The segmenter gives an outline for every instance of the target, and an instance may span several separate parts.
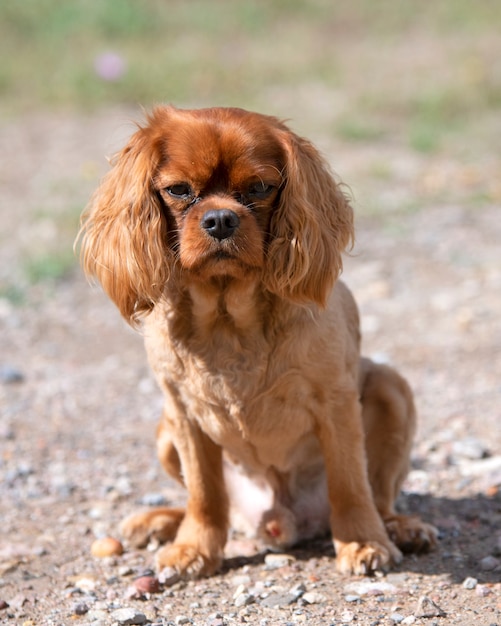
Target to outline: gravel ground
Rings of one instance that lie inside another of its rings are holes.
[[[399,504],[403,511],[417,512],[440,529],[440,548],[429,555],[405,558],[402,564],[383,578],[342,577],[334,572],[330,542],[316,541],[280,556],[260,554],[251,542],[232,536],[223,572],[208,580],[159,583],[151,571],[152,551],[125,550],[122,555],[99,558],[90,555],[95,538],[118,535],[118,521],[139,506],[183,502],[184,494],[164,476],[155,458],[154,431],[162,400],[147,367],[140,337],[127,327],[101,292],[91,289],[76,269],[62,279],[27,285],[22,270],[26,256],[43,246],[55,246],[68,235],[67,207],[80,207],[106,166],[100,157],[119,145],[128,128],[120,123],[126,113],[113,111],[90,117],[37,115],[2,128],[0,285],[7,285],[0,300],[0,623],[32,625],[91,624],[169,624],[220,625],[352,624],[501,625],[501,329],[500,196],[475,205],[461,201],[462,186],[487,184],[501,169],[497,156],[473,179],[461,165],[404,153],[392,147],[332,145],[336,168],[361,196],[378,191],[365,172],[382,159],[392,175],[380,197],[392,207],[400,197],[419,195],[424,186],[452,186],[457,198],[441,204],[421,195],[416,209],[371,216],[360,210],[357,247],[346,261],[345,278],[356,294],[362,313],[365,353],[396,364],[413,384],[421,421],[413,454],[413,466]]]

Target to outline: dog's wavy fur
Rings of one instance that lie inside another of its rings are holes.
[[[134,545],[145,545],[152,539],[171,543],[157,551],[157,567],[173,567],[185,576],[210,575],[220,566],[231,518],[274,550],[323,533],[332,532],[338,570],[365,574],[400,560],[402,550],[419,551],[435,546],[436,529],[416,518],[396,515],[393,505],[407,471],[416,421],[410,386],[395,370],[360,357],[359,314],[350,292],[338,278],[342,268],[342,253],[353,241],[353,214],[346,194],[315,147],[275,118],[237,109],[182,110],[158,106],[120,152],[82,218],[81,257],[86,274],[96,277],[129,324],[141,325],[150,362],[165,396],[165,407],[157,434],[158,455],[167,472],[188,488],[187,509],[158,508],[133,515],[122,523],[122,532]]]

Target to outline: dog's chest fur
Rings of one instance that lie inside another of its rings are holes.
[[[308,362],[311,358],[311,332],[302,332],[305,325],[315,324],[308,312],[295,307],[288,311],[281,307],[280,312],[256,293],[257,283],[246,283],[245,287],[235,288],[219,293],[192,286],[185,293],[184,304],[165,302],[157,307],[146,324],[145,340],[151,364],[167,397],[167,409],[177,413],[181,419],[195,420],[207,435],[250,467],[260,470],[272,466],[284,471],[302,464],[302,455],[307,443],[314,438],[314,415],[321,410],[322,400],[321,381],[309,377]]]

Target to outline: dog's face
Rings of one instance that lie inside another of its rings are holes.
[[[153,184],[158,194],[170,225],[170,245],[181,268],[191,273],[192,279],[211,280],[214,276],[240,278],[263,270],[273,212],[277,207],[281,189],[284,182],[285,152],[276,130],[258,116],[223,110],[218,115],[196,112],[189,117],[182,115],[182,124],[174,124],[171,119],[161,126],[159,139],[161,158]]]
[[[341,254],[353,236],[352,210],[321,156],[309,142],[297,136],[276,118],[236,109],[217,108],[188,111],[159,106],[148,118],[148,123],[137,131],[116,158],[114,166],[96,193],[83,219],[82,259],[86,272],[97,277],[129,322],[153,308],[170,281],[209,281],[223,277],[238,280],[259,279],[263,289],[290,301],[324,304],[342,265]]]

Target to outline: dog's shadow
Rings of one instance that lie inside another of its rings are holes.
[[[406,494],[399,499],[400,510],[408,514],[419,515],[422,519],[435,525],[440,532],[438,548],[428,553],[405,555],[403,561],[391,571],[402,573],[406,572],[445,577],[449,581],[456,584],[461,583],[468,577],[474,577],[481,583],[501,583],[501,547],[500,543],[501,515],[501,491],[491,497],[481,495],[456,499],[450,498],[438,498],[427,495]],[[334,559],[335,553],[331,541],[327,538],[307,542],[286,551],[300,563],[326,556]],[[233,570],[248,565],[263,565],[265,557],[264,552],[248,557],[237,557],[225,559],[223,571]]]

